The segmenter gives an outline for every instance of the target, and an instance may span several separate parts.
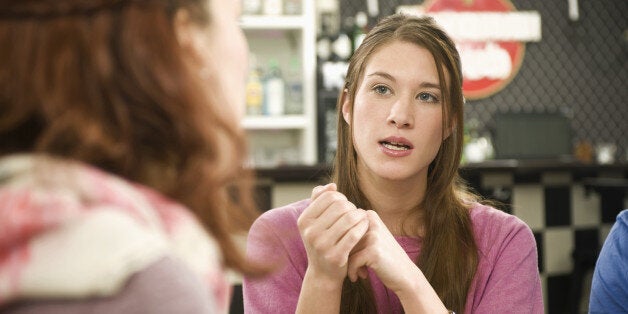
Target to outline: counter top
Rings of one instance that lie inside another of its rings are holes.
[[[463,177],[476,175],[480,173],[493,172],[507,172],[512,173],[516,176],[524,177],[531,176],[535,177],[545,172],[552,172],[559,171],[572,173],[575,179],[590,177],[596,177],[600,174],[611,173],[617,176],[621,176],[628,177],[628,162],[611,164],[587,164],[578,162],[549,160],[526,160],[505,159],[501,160],[490,160],[478,163],[466,163],[461,166],[460,172]],[[325,164],[310,166],[282,166],[274,168],[255,169],[258,178],[269,179],[276,182],[314,182],[319,181],[323,182],[327,181],[331,171],[331,165]]]

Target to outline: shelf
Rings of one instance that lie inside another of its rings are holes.
[[[305,116],[301,115],[287,115],[283,116],[249,116],[245,117],[242,124],[245,129],[252,130],[269,129],[267,130],[276,129],[303,129],[308,127],[308,120]]]
[[[512,173],[515,177],[515,182],[521,182],[534,183],[541,182],[541,175],[546,172],[567,172],[571,174],[574,184],[584,184],[585,187],[594,185],[602,187],[625,189],[628,176],[628,162],[604,165],[594,164],[585,164],[577,162],[543,161],[512,160],[489,160],[484,162],[461,165],[460,173],[464,179],[489,173],[500,172]],[[331,164],[320,163],[311,165],[291,166],[285,166],[270,168],[255,168],[259,178],[270,179],[276,182],[290,181],[295,182],[317,182],[328,179],[331,173]],[[608,173],[616,174],[619,178],[608,178]],[[518,181],[522,178],[526,181]],[[535,176],[525,176],[532,174]]]
[[[300,15],[243,15],[240,19],[240,25],[246,36],[251,53],[255,55],[257,65],[267,65],[271,59],[277,60],[281,69],[289,69],[290,63],[293,58],[299,58],[301,65],[300,71],[302,86],[302,114],[296,115],[264,116],[246,116],[241,123],[242,127],[249,132],[250,159],[253,165],[268,165],[285,163],[296,163],[306,165],[313,165],[317,163],[316,114],[316,39],[315,0],[300,0],[302,10]]]
[[[290,16],[288,15],[282,16],[248,15],[250,16],[242,16],[240,20],[241,20],[240,25],[244,30],[264,30],[287,29],[302,29],[305,25],[305,20],[302,15],[298,15]]]

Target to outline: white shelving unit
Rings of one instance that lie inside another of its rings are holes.
[[[304,15],[288,15],[276,16],[254,15],[247,16],[241,16],[241,23],[242,27],[246,30],[257,29],[291,29],[295,30],[304,29],[306,26]]]
[[[241,17],[241,26],[245,33],[252,53],[257,56],[258,63],[264,65],[269,59],[276,59],[283,70],[287,69],[291,56],[298,55],[300,60],[303,91],[302,114],[295,115],[267,116],[246,116],[243,122],[243,127],[248,131],[252,154],[257,154],[256,149],[267,149],[272,150],[272,145],[279,143],[298,152],[296,164],[307,165],[314,165],[317,161],[316,118],[316,56],[315,51],[316,29],[314,0],[302,0],[302,15],[280,15],[276,16],[250,15]],[[291,156],[294,164],[295,156]],[[263,167],[268,165],[254,165]]]
[[[269,117],[261,116],[257,117],[253,116],[246,117],[243,122],[244,128],[250,130],[256,130],[271,129],[275,130],[286,129],[303,129],[307,127],[309,122],[307,117],[304,115],[284,115],[286,116],[274,117]]]

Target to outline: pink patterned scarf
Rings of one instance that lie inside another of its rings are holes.
[[[225,276],[218,246],[187,209],[146,187],[137,185],[82,164],[42,156],[20,155],[0,159],[0,308],[13,300],[47,298],[77,298],[115,295],[130,276],[166,255],[180,259],[208,282],[208,295],[226,312],[228,308],[230,288]]]

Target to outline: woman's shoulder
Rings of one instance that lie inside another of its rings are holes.
[[[510,243],[513,239],[531,244],[535,241],[531,230],[527,224],[517,217],[491,206],[478,203],[474,203],[470,209],[470,214],[476,239],[481,250],[486,250],[498,247],[500,243]]]
[[[495,226],[501,226],[507,228],[513,228],[528,227],[522,220],[515,216],[492,206],[478,203],[475,203],[470,206],[470,215],[474,226],[482,227]]]
[[[253,225],[252,229],[257,227],[264,226],[269,227],[296,226],[296,222],[301,214],[310,203],[310,199],[305,199],[299,201],[269,210],[260,215]]]
[[[616,220],[618,225],[622,225],[620,226],[624,229],[628,229],[628,209],[624,209],[618,214]]]
[[[199,277],[195,275],[184,265],[174,258],[164,257],[133,274],[118,293],[105,297],[80,297],[71,299],[37,298],[26,298],[9,304],[3,309],[3,313],[66,313],[108,313],[124,311],[130,313],[148,312],[153,313],[207,313],[217,306],[212,299],[207,297],[208,292]]]
[[[309,204],[311,200],[307,199],[269,210],[264,213],[254,222],[249,231],[247,239],[247,256],[253,260],[261,261],[265,263],[271,261],[275,264],[284,262],[288,260],[294,265],[301,267],[306,264],[307,258],[297,224],[298,218]]]
[[[192,214],[181,205],[169,200],[157,192],[89,166],[68,160],[53,159],[36,156],[19,156],[0,160],[0,211],[14,212],[28,218],[0,221],[0,230],[14,230],[6,234],[3,240],[11,245],[2,254],[21,256],[21,252],[29,252],[29,258],[20,260],[22,268],[33,273],[21,277],[26,281],[15,286],[25,290],[10,291],[11,295],[19,296],[28,294],[30,287],[35,287],[43,297],[47,293],[70,298],[87,292],[102,295],[112,295],[124,287],[124,283],[134,274],[158,259],[167,256],[178,258],[197,274],[213,280],[208,286],[217,286],[216,282],[222,278],[221,253],[216,241],[206,232]],[[51,273],[45,265],[51,263],[68,266]],[[75,273],[91,274],[77,280],[67,281]],[[47,277],[47,282],[30,283],[30,278]],[[22,232],[26,226],[29,232]],[[57,247],[55,243],[65,243]]]

